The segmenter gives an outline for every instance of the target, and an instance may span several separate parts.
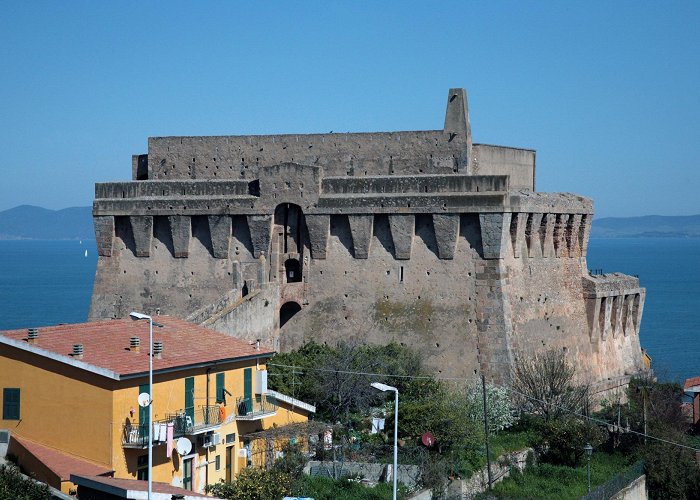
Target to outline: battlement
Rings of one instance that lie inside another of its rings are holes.
[[[465,90],[449,89],[444,130],[263,136],[162,137],[149,139],[148,154],[132,157],[132,181],[96,184],[93,211],[99,256],[90,319],[125,316],[131,309],[186,316],[244,339],[259,338],[286,351],[309,341],[401,342],[422,350],[429,366],[453,376],[472,376],[480,371],[495,380],[507,380],[514,354],[551,348],[569,350],[595,379],[618,377],[642,368],[638,332],[644,295],[638,281],[624,276],[593,277],[584,272],[593,211],[592,200],[572,193],[535,193],[535,151],[473,143]]]

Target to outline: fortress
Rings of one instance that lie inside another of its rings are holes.
[[[132,310],[178,316],[253,342],[258,339],[284,352],[311,340],[332,343],[343,340],[376,343],[398,342],[423,352],[427,365],[442,375],[470,378],[482,372],[495,381],[506,381],[515,357],[549,349],[560,349],[601,392],[624,384],[643,367],[638,331],[646,295],[637,278],[620,274],[590,275],[586,255],[593,211],[591,200],[571,193],[540,193],[535,191],[535,151],[473,143],[465,90],[449,90],[444,130],[337,134],[149,138],[148,154],[132,157],[132,181],[97,184],[93,211],[99,257],[89,319],[122,318]]]

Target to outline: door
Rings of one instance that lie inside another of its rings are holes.
[[[225,464],[226,468],[225,473],[225,482],[232,482],[233,478],[233,467],[234,459],[235,445],[231,445],[226,447],[225,460]]]
[[[195,424],[194,417],[194,377],[185,378],[185,413],[189,420],[187,423],[188,428],[189,427]]]

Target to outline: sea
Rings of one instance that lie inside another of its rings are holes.
[[[640,334],[641,343],[652,358],[655,371],[660,379],[682,381],[686,378],[700,375],[700,238],[621,238],[617,239],[590,239],[587,267],[605,272],[620,272],[638,276],[647,293]],[[83,322],[87,319],[97,259],[95,240],[46,241],[28,240],[0,240],[0,330],[45,326],[54,324]]]

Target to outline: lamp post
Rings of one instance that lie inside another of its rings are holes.
[[[151,500],[152,496],[152,443],[153,425],[152,420],[153,416],[152,407],[152,396],[153,390],[152,386],[153,366],[153,326],[161,327],[164,326],[158,323],[154,323],[152,317],[138,312],[131,312],[130,315],[131,319],[136,320],[149,320],[149,385],[148,422],[148,500]]]
[[[391,391],[395,392],[395,405],[394,428],[394,445],[393,468],[393,500],[397,500],[397,478],[398,472],[397,467],[398,445],[397,439],[398,431],[398,415],[399,393],[398,389],[392,386],[391,386],[377,382],[372,382],[371,386],[383,392]]]
[[[593,448],[588,442],[583,448],[587,456],[587,465],[588,487],[588,493],[592,492],[591,491],[591,485],[590,466],[590,462],[593,449]]]

